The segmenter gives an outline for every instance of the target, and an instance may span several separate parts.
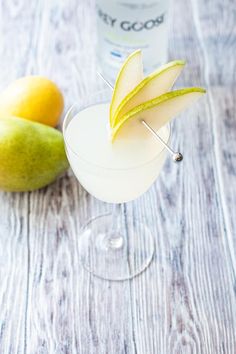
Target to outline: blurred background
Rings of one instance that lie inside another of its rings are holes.
[[[82,92],[94,90],[94,84],[96,76],[96,52],[94,44],[96,40],[96,13],[94,1],[66,1],[60,4],[56,1],[1,1],[1,54],[1,89],[18,77],[31,74],[40,74],[45,75],[56,81],[63,90],[67,105],[76,100]],[[169,25],[169,60],[185,58],[189,66],[188,73],[184,80],[187,85],[195,84],[232,85],[235,81],[234,59],[235,25],[235,1],[226,2],[208,1],[203,2],[195,0],[189,2],[182,0],[170,2]],[[103,85],[98,78],[98,85]],[[184,84],[180,80],[179,85]],[[156,43],[157,48],[160,43]]]

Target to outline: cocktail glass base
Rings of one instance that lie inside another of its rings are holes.
[[[154,253],[154,238],[149,228],[142,222],[124,214],[117,216],[114,221],[114,213],[100,215],[90,220],[80,229],[78,237],[78,249],[80,261],[85,269],[93,275],[105,280],[122,281],[130,279],[140,274],[149,266],[152,261]]]

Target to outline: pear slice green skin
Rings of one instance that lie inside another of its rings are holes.
[[[167,92],[172,88],[176,80],[180,74],[186,62],[181,60],[177,60],[168,63],[162,66],[145,78],[130,92],[124,98],[119,105],[116,110],[114,114],[113,123],[112,128],[118,123],[119,119],[136,106],[141,104],[148,100],[150,100]]]
[[[129,55],[123,64],[119,72],[115,83],[112,97],[110,107],[110,127],[114,126],[113,121],[114,114],[116,110],[120,103],[127,94],[142,81],[143,77],[143,73],[142,54],[141,50],[137,50]]]
[[[174,117],[182,111],[187,108],[196,100],[202,96],[207,91],[202,88],[194,87],[192,88],[188,88],[172,91],[164,94],[146,102],[134,108],[123,116],[115,127],[111,130],[111,139],[113,143],[116,138],[132,138],[132,136],[146,137],[150,134],[140,122],[143,118],[156,131],[166,124]]]

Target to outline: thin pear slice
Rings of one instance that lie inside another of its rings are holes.
[[[121,68],[117,77],[113,92],[110,108],[110,123],[111,127],[114,125],[113,122],[114,113],[122,100],[129,92],[133,90],[134,87],[138,85],[143,78],[143,72],[142,55],[141,50],[137,50],[128,56]]]
[[[115,139],[132,139],[132,136],[141,138],[146,138],[151,133],[140,123],[143,118],[154,130],[158,130],[175,116],[188,107],[195,101],[203,95],[206,91],[201,88],[194,87],[192,88],[187,88],[169,92],[146,102],[134,108],[130,111],[126,113],[118,123],[112,130],[112,142]]]
[[[123,99],[117,108],[114,115],[113,122],[113,127],[117,124],[121,118],[123,116],[129,111],[135,107],[145,102],[163,94],[167,92],[171,89],[175,82],[177,78],[180,74],[186,62],[180,60],[176,60],[168,63],[162,66],[145,78],[130,92]]]

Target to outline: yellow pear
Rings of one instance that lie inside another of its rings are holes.
[[[58,123],[64,107],[64,103],[62,94],[56,84],[47,78],[40,76],[26,76],[28,77],[23,77],[11,83],[0,95],[0,117],[9,116],[16,116],[33,121],[39,122],[50,126],[55,127]]]

